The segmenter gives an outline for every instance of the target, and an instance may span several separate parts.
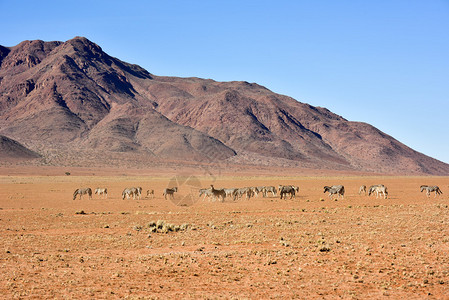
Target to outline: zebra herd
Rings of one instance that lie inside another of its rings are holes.
[[[217,189],[212,185],[210,185],[210,188],[204,188],[199,190],[199,197],[203,197],[203,201],[207,198],[212,198],[212,201],[219,200],[219,202],[221,197],[221,202],[225,201],[226,197],[232,198],[233,202],[244,197],[247,200],[253,197],[257,197],[260,195],[267,198],[270,192],[272,197],[276,197],[278,192],[279,192],[281,199],[285,199],[287,194],[290,195],[291,200],[299,191],[299,187],[290,185],[279,185],[277,190],[274,186],[243,187],[241,188],[225,188]]]
[[[345,189],[343,185],[335,185],[330,187],[328,186],[324,186],[324,193],[328,192],[329,194],[329,198],[333,196],[333,195],[337,195],[338,199],[340,196],[344,198]],[[380,197],[378,196],[383,194],[383,198],[386,199],[388,195],[387,187],[382,184],[378,184],[380,185],[372,185],[368,190],[368,197],[372,194],[376,193],[376,198]],[[359,189],[359,194],[360,196],[363,192],[365,196],[366,195],[367,189],[365,185],[361,185]]]
[[[129,188],[125,188],[122,193],[122,199],[124,200],[125,198],[130,199],[132,196],[133,200],[137,199],[141,200],[142,191],[142,187],[131,187]],[[90,201],[92,198],[92,189],[90,188],[79,188],[74,191],[73,195],[73,199],[74,201],[79,194],[80,201],[81,200],[83,195],[88,195]],[[106,188],[96,188],[94,194],[98,194],[100,196],[104,199],[108,197],[108,189]],[[154,190],[148,190],[147,193],[147,198],[150,194],[154,199]]]
[[[78,188],[80,189],[76,189],[73,194],[73,200],[75,200],[78,195],[80,196],[80,200],[81,200],[83,195],[88,195],[89,199],[92,199],[92,189],[90,188]],[[107,198],[107,188],[97,188],[94,193],[100,195],[98,196],[102,195],[104,197],[102,198]]]
[[[207,198],[224,202],[227,197],[235,201],[244,197],[247,200],[253,197],[257,197],[261,195],[268,198],[269,193],[275,198],[279,192],[280,199],[286,199],[289,194],[291,200],[299,193],[299,187],[292,185],[279,185],[278,188],[271,186],[243,187],[244,188],[224,188],[216,189],[212,184],[209,188],[199,189],[199,193],[198,197],[203,197],[203,202]],[[381,197],[387,200],[388,194],[388,190],[386,186],[382,184],[373,185],[368,188],[364,185],[360,186],[358,193],[360,195],[364,194],[366,197],[367,191],[369,196],[376,193],[376,198]],[[140,200],[142,197],[142,187],[131,187],[123,189],[122,196],[122,200],[131,198]],[[324,193],[329,193],[329,198],[335,196],[344,198],[345,190],[344,185],[334,185],[332,186],[324,186]],[[421,185],[420,190],[421,192],[425,191],[428,198],[432,192],[436,193],[434,197],[443,193],[438,186]],[[88,195],[89,199],[92,199],[92,188],[79,188],[74,191],[73,196],[74,201],[79,194],[80,201],[83,195]],[[169,198],[174,199],[174,193],[178,192],[178,187],[164,189],[163,195],[165,199]],[[96,188],[94,194],[101,195],[103,199],[108,197],[108,188]],[[154,190],[147,190],[146,197],[154,198]]]

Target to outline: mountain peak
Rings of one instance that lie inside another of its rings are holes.
[[[62,45],[62,49],[68,51],[68,54],[71,55],[84,56],[89,59],[107,59],[110,57],[105,53],[104,53],[101,47],[84,37],[76,37],[67,41]]]
[[[88,39],[88,38],[81,36],[75,36],[75,37],[67,41],[68,42],[77,41],[75,42],[80,42],[88,44],[95,44]]]
[[[103,52],[102,48],[93,42],[91,42],[88,38],[78,36],[65,42],[65,44],[68,44],[73,46],[74,48],[79,49],[93,49],[97,52]]]

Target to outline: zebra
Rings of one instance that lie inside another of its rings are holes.
[[[233,197],[233,201],[235,201],[237,196],[237,188],[230,188],[226,189],[226,187],[224,190],[226,194],[226,197],[231,197],[231,196]]]
[[[253,191],[255,196],[258,197],[259,193],[262,193],[263,197],[265,197],[265,193],[264,192],[265,186],[260,186],[256,187],[253,187]]]
[[[90,201],[92,198],[92,192],[91,188],[79,188],[81,189],[76,189],[73,194],[73,200],[75,200],[78,194],[79,196],[80,194],[80,200],[82,199],[82,195],[88,194]]]
[[[137,198],[140,200],[141,199],[142,191],[143,190],[142,187],[136,187],[137,191]]]
[[[366,185],[361,185],[359,189],[359,193],[358,191],[359,195],[361,195],[363,192],[366,197]]]
[[[107,199],[108,193],[107,188],[96,188],[94,194],[102,195],[104,196],[102,197]]]
[[[378,198],[379,194],[383,194],[384,199],[387,199],[388,194],[387,187],[386,187],[382,184],[378,184],[380,185],[374,185],[370,186],[368,193],[368,197],[369,196],[375,192],[376,194],[376,198]]]
[[[167,195],[173,199],[174,199],[174,193],[178,191],[178,188],[176,187],[172,188],[166,188],[163,193],[163,195],[166,201],[167,198]]]
[[[246,195],[246,199],[250,199],[253,195],[254,197],[254,192],[252,188],[248,187],[243,187],[245,188],[240,188],[236,189],[235,194],[236,199],[238,197],[239,199],[243,197],[243,195]]]
[[[212,195],[210,187],[209,189],[199,189],[199,196],[200,198],[203,194],[204,196],[203,200],[204,202],[206,197],[210,197]]]
[[[127,200],[128,199],[132,196],[134,201],[136,199],[136,195],[140,200],[141,189],[139,192],[139,189],[134,187],[130,187],[132,188],[125,188],[122,193],[122,200],[124,200],[126,196]]]
[[[264,197],[267,197],[268,196],[268,192],[271,192],[273,197],[276,197],[277,195],[277,191],[275,187],[273,186],[268,186],[264,187],[263,191]]]
[[[435,192],[435,194],[434,198],[438,195],[442,194],[442,192],[438,186],[432,186],[422,185],[420,188],[422,193],[425,189],[426,190],[426,194],[428,198],[430,197],[430,193],[433,192]]]
[[[296,190],[299,190],[299,188],[289,185],[287,186],[279,185],[278,190],[279,188],[280,195],[280,199],[283,199],[283,196],[285,201],[286,197],[286,194],[290,194],[290,199],[292,199],[296,194]]]
[[[329,198],[333,196],[331,195],[337,194],[337,197],[343,196],[341,197],[344,198],[345,189],[343,185],[335,185],[330,187],[328,186],[324,186],[324,191],[323,193],[329,192]]]
[[[147,199],[151,194],[151,198],[154,199],[154,196],[155,194],[153,189],[149,190],[148,189],[146,195]]]
[[[214,199],[215,200],[217,198],[222,197],[222,202],[224,202],[226,195],[226,193],[224,189],[215,189],[213,185],[209,185],[211,186],[211,192]]]

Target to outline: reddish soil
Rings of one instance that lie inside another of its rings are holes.
[[[416,298],[443,299],[449,295],[449,198],[449,177],[420,177],[320,176],[296,177],[250,176],[236,174],[232,176],[176,178],[168,175],[127,176],[112,173],[92,176],[43,176],[22,174],[0,176],[0,293],[5,299],[32,298],[177,298],[357,298]],[[287,184],[299,185],[300,191],[296,198],[287,200],[272,197],[220,202],[203,201],[195,196],[198,186],[207,187],[212,183],[216,187],[234,187]],[[156,199],[121,200],[121,191],[128,186],[142,186],[144,190],[155,189]],[[93,188],[104,186],[110,190],[108,200],[97,197],[72,200],[73,190],[85,186]],[[389,190],[388,200],[357,195],[359,185],[385,184]],[[152,231],[148,225],[159,220],[176,225],[188,224],[186,229],[165,233]],[[323,185],[344,184],[347,192],[344,199],[330,199],[323,192]],[[439,185],[444,195],[428,198],[419,189],[420,184]],[[162,197],[163,189],[177,181],[180,187],[174,202]]]

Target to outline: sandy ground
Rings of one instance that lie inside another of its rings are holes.
[[[20,175],[0,176],[0,294],[5,299],[34,298],[97,298],[102,299],[129,298],[133,299],[146,298],[231,298],[246,299],[274,298],[365,299],[370,298],[449,299],[449,177],[404,177],[334,176],[282,177],[229,175],[216,177],[159,175],[131,176],[116,174],[112,175],[55,176]],[[196,196],[198,187],[207,187],[212,183],[216,187],[236,187],[287,184],[299,185],[300,191],[296,198],[284,200],[272,196],[221,202],[204,201]],[[94,195],[91,201],[87,198],[72,200],[73,191],[79,187],[104,187],[110,191],[107,200]],[[385,184],[389,190],[388,199],[357,195],[359,185]],[[344,199],[329,198],[323,191],[323,185],[343,184],[347,191]],[[131,186],[143,186],[144,196],[141,200],[121,199],[122,189]],[[419,189],[420,184],[439,185],[444,195],[428,198]],[[165,200],[162,194],[164,188],[175,185],[180,188],[174,200]],[[148,189],[155,189],[156,198],[144,197]],[[162,232],[171,227],[162,224],[174,224],[176,231]],[[154,229],[154,222],[163,228]]]

